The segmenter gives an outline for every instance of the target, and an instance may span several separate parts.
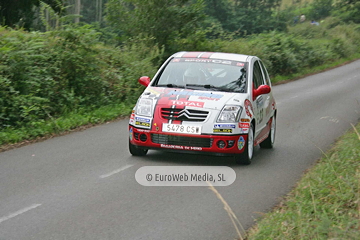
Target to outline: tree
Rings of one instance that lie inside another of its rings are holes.
[[[319,20],[323,18],[325,18],[331,15],[331,11],[333,10],[333,5],[332,7],[333,1],[334,0],[314,0],[314,1],[310,6],[309,18],[310,17],[314,20]]]
[[[235,12],[233,11],[234,7],[233,5],[234,5],[233,1],[229,0],[209,0],[205,1],[206,8],[205,9],[205,13],[214,21],[218,21],[221,25],[224,30],[227,30],[232,31],[236,30],[236,25],[234,15],[235,17]]]
[[[195,33],[200,28],[202,20],[204,19],[204,5],[203,0],[150,0],[146,1],[140,0],[109,0],[106,6],[106,19],[110,25],[121,32],[124,38],[135,37],[141,35],[152,37],[159,46],[163,46],[167,49],[171,49],[172,41],[176,38],[185,38]]]
[[[275,17],[275,10],[278,9],[281,3],[281,0],[234,0],[235,6],[234,5],[238,31],[243,35],[256,34],[261,33],[265,31],[278,30],[283,30],[287,27],[284,21]]]
[[[30,28],[34,19],[34,13],[33,6],[39,6],[40,0],[0,0],[0,24],[6,26],[13,27],[17,26],[22,27],[26,29]],[[63,0],[41,0],[44,2],[51,6],[56,12],[60,11],[63,4]]]
[[[360,1],[358,0],[340,0],[336,2],[335,6],[336,10],[334,11],[334,15],[339,16],[343,21],[348,22],[360,23]]]
[[[81,3],[81,11],[80,13],[82,17],[81,17],[80,21],[83,22],[88,23],[99,22],[99,23],[103,22],[103,13],[104,5],[106,4],[107,0],[82,0]]]

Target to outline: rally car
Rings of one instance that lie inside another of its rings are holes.
[[[146,76],[140,77],[138,82],[147,87],[139,98],[132,112],[129,122],[129,150],[132,155],[139,156],[146,155],[149,149],[190,153],[213,154],[223,156],[233,155],[238,164],[250,164],[253,157],[254,146],[259,145],[263,148],[272,148],[275,138],[277,107],[271,88],[271,82],[267,71],[263,63],[258,57],[231,53],[207,52],[178,52],[169,57],[163,64],[152,79]]]

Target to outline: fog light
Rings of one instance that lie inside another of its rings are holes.
[[[148,139],[147,138],[146,134],[140,134],[140,139],[143,143],[144,142]]]
[[[227,147],[226,146],[226,143],[222,140],[221,140],[217,142],[217,146],[222,149],[223,148]]]

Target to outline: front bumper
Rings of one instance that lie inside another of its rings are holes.
[[[202,135],[182,134],[172,134],[161,132],[142,129],[129,125],[129,137],[131,144],[148,149],[154,149],[167,151],[188,152],[211,153],[223,155],[232,154],[239,154],[243,152],[245,148],[245,144],[247,140],[247,134],[225,135],[201,134]]]

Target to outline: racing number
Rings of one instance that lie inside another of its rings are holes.
[[[263,114],[264,110],[262,107],[259,111],[259,120],[258,120],[260,124],[263,120]]]

